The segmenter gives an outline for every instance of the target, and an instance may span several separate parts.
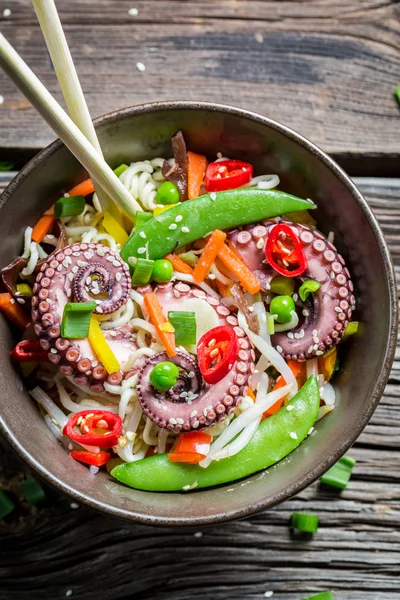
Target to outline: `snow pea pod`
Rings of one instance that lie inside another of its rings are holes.
[[[225,230],[279,216],[292,212],[315,208],[314,204],[309,201],[278,191],[254,189],[238,189],[226,191],[210,193],[195,199],[180,203],[150,219],[141,227],[134,230],[120,252],[122,258],[127,262],[129,257],[144,257],[155,260],[162,258],[169,253],[194,241],[202,238],[216,229]]]
[[[211,463],[206,469],[196,465],[189,465],[181,463],[173,463],[168,460],[168,454],[155,455],[136,462],[120,464],[111,471],[111,475],[121,482],[133,488],[149,491],[180,491],[188,486],[199,488],[209,487],[233,481],[251,475],[276,463],[288,455],[304,440],[317,417],[320,401],[317,376],[312,375],[290,402],[271,417],[263,420],[253,437],[244,449],[232,457]],[[288,410],[286,406],[294,406]]]

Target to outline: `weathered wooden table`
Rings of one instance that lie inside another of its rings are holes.
[[[399,2],[370,0],[313,0],[309,1],[171,0],[65,0],[58,5],[93,116],[125,105],[157,99],[201,99],[233,103],[273,117],[298,130],[334,156],[350,172],[376,213],[388,241],[397,270],[400,265],[400,111],[393,97],[393,88],[400,83]],[[40,509],[22,509],[22,516],[0,525],[0,600],[76,598],[81,600],[118,599],[187,600],[204,597],[216,600],[272,597],[278,600],[299,600],[318,591],[332,589],[337,600],[390,600],[400,598],[400,464],[399,437],[400,355],[399,351],[385,394],[372,420],[349,454],[358,460],[350,485],[339,495],[314,485],[275,509],[243,521],[212,527],[202,531],[147,528],[117,521],[79,506],[49,490],[48,504]],[[50,131],[4,75],[0,74],[0,160],[13,159],[18,167],[54,138]],[[1,29],[57,98],[61,95],[29,0],[2,0],[0,8]],[[292,537],[288,524],[293,510],[305,510],[320,515],[320,527],[313,539]],[[10,452],[1,451],[1,481],[14,489],[25,468]],[[144,63],[145,71],[138,70],[137,63]]]

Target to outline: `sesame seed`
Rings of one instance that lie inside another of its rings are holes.
[[[317,351],[318,349],[318,345],[316,342],[313,347],[313,349]]]
[[[169,423],[174,425],[178,423],[177,422],[175,418],[171,417],[169,420]]]
[[[264,594],[264,596],[265,598],[269,598],[273,596],[273,591],[266,591]]]
[[[144,72],[146,69],[145,64],[141,62],[137,62],[136,65],[136,69],[140,72]]]
[[[77,503],[73,502],[71,503],[70,504],[70,508],[74,510],[78,509],[79,507],[79,505]]]
[[[66,591],[65,596],[68,597],[72,596],[73,594],[73,590],[70,589]]]
[[[258,239],[260,240],[258,240],[256,245],[258,249],[262,249],[264,246],[264,240],[261,236],[261,238]]]
[[[214,274],[210,273],[209,275],[208,273],[208,278],[212,280],[215,280],[216,278],[216,276]]]
[[[330,274],[331,279],[335,279],[335,274],[332,270]]]
[[[297,434],[294,432],[290,432],[290,434],[289,434],[292,439],[297,439]]]
[[[189,379],[190,378],[194,378],[195,377],[195,373],[192,371],[191,370],[188,374]]]
[[[140,249],[139,247],[137,251],[138,253],[139,254],[144,254],[146,252],[146,248],[144,247],[140,247]]]
[[[17,302],[20,304],[25,304],[25,300],[22,298],[17,298]]]
[[[195,538],[201,538],[203,535],[203,533],[199,531],[200,532],[195,532],[194,535]]]
[[[192,428],[195,429],[199,427],[199,420],[198,422],[197,420],[192,423]]]
[[[112,266],[119,267],[121,266],[121,264],[118,260],[114,260],[112,264],[114,265]]]
[[[4,98],[1,94],[0,97],[0,105],[4,103]]]
[[[189,231],[190,231],[188,227],[184,226],[181,229],[182,232],[185,233],[189,233]]]
[[[116,281],[120,281],[122,276],[121,277],[121,273],[118,272],[116,275]]]
[[[311,427],[309,430],[307,435],[312,435],[310,434],[314,431],[314,427]]]
[[[318,344],[319,342],[319,338],[317,336],[313,336],[313,340],[315,344]]]
[[[324,352],[320,350],[319,349],[316,353],[316,356],[320,356],[324,354]]]
[[[182,215],[178,215],[175,219],[175,222],[178,223],[182,221],[183,219]]]
[[[309,353],[310,354],[313,350],[313,345],[312,345],[308,348],[307,353]]]
[[[343,312],[341,308],[338,306],[334,309],[337,313],[341,313]]]
[[[173,224],[169,225],[168,229],[171,230],[173,230],[177,229],[177,225],[175,223],[171,223]]]
[[[184,424],[184,420],[182,418],[178,418],[176,419],[177,423],[178,424],[182,425]]]
[[[102,310],[101,306],[98,305],[96,309],[96,312],[100,314],[103,314],[103,308]]]
[[[191,415],[190,415],[192,418],[196,416],[197,414],[197,410],[193,410],[195,411],[192,411]]]
[[[289,411],[293,410],[294,406],[290,404],[286,406],[286,410]]]
[[[292,298],[294,302],[297,302],[298,298],[298,293],[297,295],[296,293],[292,295]]]
[[[277,345],[276,348],[276,350],[280,353],[282,353],[283,350],[281,346]]]
[[[128,10],[128,15],[131,16],[137,16],[139,11],[138,10],[137,8],[132,8]]]
[[[313,337],[314,336],[317,336],[318,334],[318,332],[315,328],[312,332]]]
[[[5,8],[7,9],[4,9],[3,13],[3,17],[8,18],[11,14],[11,10],[9,8]]]
[[[302,311],[302,315],[304,316],[308,316],[309,315],[309,311],[307,309],[303,309]]]
[[[293,333],[289,331],[287,334],[287,336],[289,339],[293,339],[295,336],[297,339],[298,334],[296,333],[297,334],[293,334]]]
[[[215,192],[211,192],[213,193],[210,193],[210,196],[211,200],[215,201],[217,197]]]
[[[50,351],[52,354],[57,354],[57,349],[53,348],[51,348]]]

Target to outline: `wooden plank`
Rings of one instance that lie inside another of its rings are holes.
[[[61,15],[92,114],[97,115],[122,106],[160,99],[201,99],[235,104],[270,116],[298,130],[329,152],[350,161],[361,155],[373,157],[377,169],[377,155],[385,156],[386,172],[395,171],[395,160],[399,155],[397,127],[400,112],[392,94],[400,71],[398,6],[396,2],[317,0],[310,2],[221,1],[203,0],[196,2],[153,0],[130,2],[123,0],[76,0],[59,4]],[[5,102],[0,106],[1,148],[39,149],[53,139],[53,135],[6,77],[0,73],[0,90]],[[60,95],[44,43],[29,0],[14,2],[11,16],[2,22],[3,32],[59,100]],[[128,11],[134,4],[139,10],[137,17],[128,16]],[[145,63],[146,72],[138,72],[135,66],[138,61]]]
[[[23,509],[19,520],[0,525],[0,600],[30,600],[32,596],[48,600],[65,597],[71,589],[76,600],[119,600],[133,597],[138,600],[199,600],[207,597],[214,600],[263,599],[266,591],[273,591],[272,600],[299,600],[319,591],[331,589],[338,600],[394,600],[399,595],[400,507],[400,454],[399,450],[400,418],[398,412],[400,392],[400,343],[395,363],[383,398],[369,424],[349,454],[357,460],[350,485],[339,494],[316,483],[276,508],[245,520],[207,528],[200,531],[194,529],[150,528],[114,520],[74,504],[67,498],[49,490],[49,501],[44,509]],[[399,220],[400,180],[356,179],[356,183],[367,198],[386,234],[396,267],[400,269],[399,235],[394,233]],[[292,511],[315,513],[321,518],[318,533],[311,539],[293,534],[289,527]],[[26,469],[11,453],[0,452],[0,482],[18,490],[17,481]],[[9,176],[0,175],[0,190]]]

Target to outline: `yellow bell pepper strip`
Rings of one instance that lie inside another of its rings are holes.
[[[153,213],[154,217],[155,217],[168,210],[178,205],[176,204],[170,204],[172,205],[157,206],[154,208]]]
[[[88,338],[94,352],[101,363],[109,374],[115,373],[120,370],[120,364],[114,354],[107,342],[101,329],[98,321],[95,316],[92,315],[89,331]]]
[[[102,224],[106,232],[112,236],[119,245],[123,246],[128,239],[128,235],[121,225],[118,222],[108,211],[105,211],[103,219]]]
[[[121,250],[121,257],[126,263],[130,257],[138,257],[143,254],[144,238],[148,243],[148,258],[155,260],[208,235],[216,229],[225,230],[251,223],[256,223],[269,218],[278,216],[298,210],[315,208],[314,204],[309,201],[281,192],[257,189],[237,189],[220,192],[212,192],[195,199],[180,203],[172,207],[146,222],[140,230],[134,229],[127,242]],[[145,238],[139,234],[145,233]]]
[[[324,374],[324,381],[329,381],[333,375],[336,363],[337,357],[337,348],[336,346],[323,355],[318,358],[318,369],[319,373]]]
[[[247,445],[234,456],[213,462],[206,468],[196,465],[183,464],[170,462],[167,453],[152,456],[135,462],[118,465],[111,471],[111,475],[121,482],[133,488],[150,491],[181,491],[187,487],[204,488],[234,481],[253,474],[278,462],[289,454],[306,438],[317,417],[320,401],[318,378],[313,374],[289,403],[293,408],[289,411],[285,406],[271,417],[263,421]]]

